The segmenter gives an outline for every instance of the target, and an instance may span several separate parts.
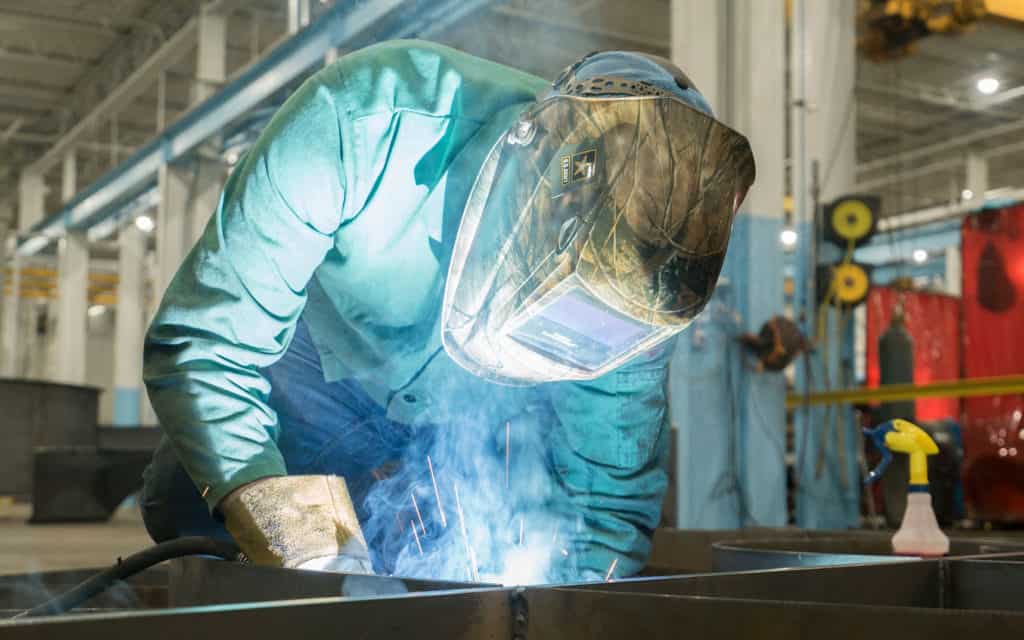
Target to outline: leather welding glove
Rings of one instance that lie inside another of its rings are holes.
[[[228,530],[248,558],[256,564],[291,568],[373,574],[366,544],[344,479],[335,475],[270,477],[252,482],[233,491],[219,505]]]

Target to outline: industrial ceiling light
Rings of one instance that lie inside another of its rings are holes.
[[[106,311],[106,305],[93,305],[88,308],[87,313],[88,317],[97,317],[103,315]]]
[[[136,217],[134,222],[138,229],[147,234],[152,232],[155,228],[155,221],[149,216],[144,214]]]
[[[961,194],[962,200],[971,200],[974,196],[974,192],[970,189],[964,189]]]
[[[978,80],[976,86],[977,90],[984,95],[991,95],[998,91],[1000,84],[999,80],[994,77],[987,76]]]
[[[913,261],[918,264],[921,264],[927,261],[928,257],[928,252],[923,249],[917,249],[913,251],[912,256]]]
[[[798,235],[796,231],[792,229],[786,228],[781,231],[780,236],[780,243],[786,248],[793,248],[796,244],[798,240]]]

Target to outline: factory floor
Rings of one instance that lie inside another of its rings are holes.
[[[109,522],[90,524],[31,525],[26,523],[31,513],[31,505],[0,502],[0,575],[5,574],[79,568],[104,567],[113,563],[118,557],[137,551],[151,544],[142,522],[137,505],[123,505]]]

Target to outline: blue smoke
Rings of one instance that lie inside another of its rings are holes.
[[[458,417],[442,426],[427,426],[390,475],[372,486],[362,507],[369,513],[363,531],[376,557],[376,569],[396,576],[509,584],[539,584],[563,581],[575,574],[575,562],[569,550],[574,526],[579,526],[565,494],[552,473],[546,434],[552,418],[547,412],[525,409],[503,422],[495,418],[494,401],[462,403]]]

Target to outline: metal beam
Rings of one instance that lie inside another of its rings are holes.
[[[884,217],[878,222],[879,231],[884,232],[919,226],[940,221],[959,218],[981,209],[1010,206],[1024,199],[1024,189],[1008,187],[986,190],[984,201],[980,204],[973,202],[961,202],[954,204],[944,204],[911,211],[907,211]]]
[[[951,157],[931,164],[916,166],[896,172],[887,173],[878,178],[861,181],[856,184],[855,190],[859,192],[871,192],[890,184],[954,168],[963,164],[963,159],[959,157]]]
[[[16,118],[0,135],[0,143],[6,143],[12,139],[18,132],[24,123],[24,118]]]
[[[72,67],[83,67],[89,65],[90,62],[81,58],[76,58],[69,56],[46,54],[29,53],[9,50],[0,48],[0,62],[10,62],[18,64],[46,64],[63,68]]]
[[[861,174],[890,167],[891,165],[909,163],[934,154],[954,150],[960,150],[964,147],[994,137],[1002,137],[1007,135],[1024,131],[1024,118],[1017,121],[982,129],[965,134],[948,138],[941,142],[925,145],[912,150],[893,154],[871,161],[862,163],[857,166],[857,173]]]
[[[160,71],[178,61],[191,51],[196,45],[198,30],[198,20],[194,18],[188,22],[121,84],[116,88],[87,115],[78,122],[71,130],[40,158],[26,169],[30,172],[44,173],[61,161],[65,153],[76,145],[79,139],[95,128],[99,122],[122,109],[151,87]]]
[[[996,102],[992,100],[984,101],[973,101],[964,99],[948,90],[920,85],[893,84],[895,85],[877,83],[867,80],[860,80],[856,87],[858,95],[869,94],[901,98],[921,104],[941,107],[958,111],[971,113],[1008,121],[1016,121],[1020,116],[1016,113],[993,108]]]
[[[53,136],[30,133],[20,133],[15,129],[13,133],[7,133],[19,121],[15,121],[7,130],[0,134],[0,142],[8,141],[28,145],[51,145],[54,140]],[[76,151],[110,154],[113,149],[120,154],[126,155],[134,152],[137,147],[120,144],[114,145],[110,143],[100,142],[84,141],[75,146]]]
[[[877,178],[858,182],[856,187],[858,191],[873,191],[883,187],[910,179],[958,168],[965,164],[965,154],[960,153],[928,164],[912,166],[898,171],[890,171]],[[982,158],[989,159],[1024,152],[1024,140],[1017,140],[1012,142],[977,152]]]
[[[54,30],[81,35],[113,38],[121,35],[119,31],[99,24],[45,15],[41,15],[18,11],[2,10],[0,14],[0,30],[20,31],[25,30]]]
[[[61,89],[34,83],[30,84],[22,82],[16,82],[4,79],[0,79],[0,95],[9,96],[16,98],[32,100],[46,103],[50,106],[66,97],[66,92]]]
[[[27,236],[21,238],[18,251],[25,256],[36,253],[69,229],[87,229],[116,213],[119,205],[152,187],[161,166],[183,157],[234,120],[322,61],[327,50],[336,47],[356,48],[384,39],[430,36],[488,4],[489,0],[380,0],[372,3],[339,3],[324,13],[308,27],[287,40],[227,84],[218,92],[187,113],[121,164],[84,190],[63,208],[32,228]],[[71,147],[70,138],[66,137],[29,170],[50,166],[63,157],[55,153]]]

